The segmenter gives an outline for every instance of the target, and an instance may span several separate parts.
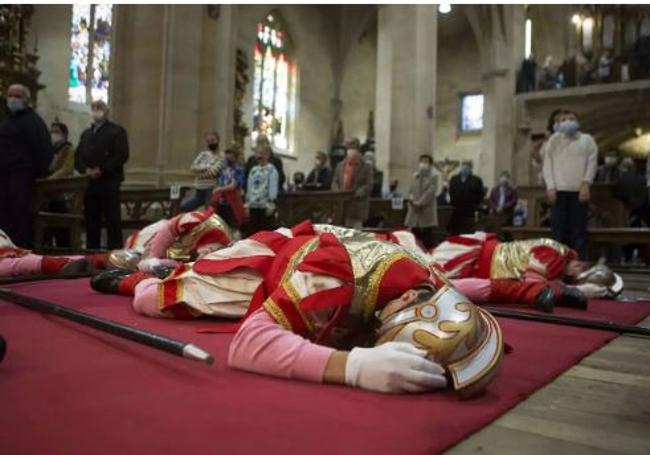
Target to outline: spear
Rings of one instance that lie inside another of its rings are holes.
[[[482,306],[482,308],[488,311],[495,316],[505,317],[530,321],[548,323],[615,332],[622,334],[636,334],[650,337],[650,329],[632,325],[620,324],[610,321],[603,321],[591,320],[541,313],[537,313],[492,307],[493,306]]]
[[[8,289],[0,288],[0,299],[12,303],[43,313],[53,314],[96,329],[142,344],[185,358],[204,362],[210,365],[214,362],[213,357],[207,352],[195,345],[174,339],[155,333],[135,328],[58,305],[45,300],[19,294]]]

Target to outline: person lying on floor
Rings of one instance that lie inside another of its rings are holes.
[[[510,242],[499,242],[494,234],[482,232],[471,234],[452,236],[431,250],[429,257],[454,284],[459,290],[475,303],[504,303],[509,302],[527,304],[546,312],[553,312],[554,305],[587,309],[587,298],[598,298],[611,297],[622,290],[622,281],[602,264],[587,271],[587,263],[577,259],[577,254],[570,248],[554,240],[545,238]]]
[[[56,276],[72,275],[85,272],[90,273],[94,271],[94,266],[82,256],[43,256],[34,254],[30,251],[16,246],[5,232],[0,229],[0,277],[11,277],[41,275]]]
[[[205,315],[240,318],[249,311],[230,348],[229,363],[232,367],[269,375],[323,382],[337,382],[381,392],[419,392],[444,387],[448,376],[455,389],[469,395],[483,388],[492,376],[498,364],[502,350],[500,329],[490,315],[472,304],[452,287],[440,272],[430,266],[425,257],[395,243],[378,240],[369,235],[358,235],[342,228],[320,226],[318,230],[307,221],[293,228],[262,232],[205,256],[194,263],[181,265],[167,279],[147,278],[136,285],[133,305],[136,311],[147,316],[184,318]]]
[[[103,274],[106,280],[111,276],[123,276],[123,271],[132,272],[139,271],[143,273],[136,276],[147,276],[152,275],[156,269],[173,269],[183,262],[187,262],[203,254],[220,249],[229,245],[233,239],[231,229],[220,216],[214,213],[213,208],[207,210],[184,213],[178,215],[170,219],[163,219],[149,225],[129,236],[125,243],[125,248],[93,256],[99,269],[106,268],[116,271]]]

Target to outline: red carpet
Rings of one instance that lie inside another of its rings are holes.
[[[51,454],[246,453],[290,453],[427,454],[439,452],[475,432],[615,336],[611,333],[567,327],[500,319],[506,340],[515,350],[506,357],[498,376],[485,396],[471,401],[458,401],[450,392],[410,396],[389,396],[345,388],[273,379],[231,370],[225,364],[230,336],[197,334],[196,329],[212,322],[186,322],[150,320],[133,314],[127,298],[99,295],[90,290],[87,279],[17,284],[15,291],[68,305],[97,315],[196,343],[215,355],[216,365],[211,367],[191,362],[50,316],[46,316],[0,301],[0,332],[8,342],[8,352],[0,367],[0,454]],[[634,324],[650,313],[650,303],[592,302],[589,317]],[[573,316],[587,316],[580,311],[566,311]]]

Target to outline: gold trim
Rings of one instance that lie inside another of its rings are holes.
[[[368,281],[368,292],[366,301],[364,302],[363,315],[364,320],[368,320],[374,311],[378,296],[380,284],[383,277],[389,268],[396,262],[402,259],[408,259],[411,257],[401,252],[390,254],[385,260],[381,262],[371,274]]]
[[[268,298],[263,304],[264,307],[271,316],[281,325],[287,330],[293,332],[293,329],[288,319],[283,312],[272,298]]]
[[[314,333],[314,326],[308,315],[304,313],[300,306],[300,303],[303,298],[290,280],[285,281],[282,285],[287,295],[294,305],[294,306],[311,333]]]

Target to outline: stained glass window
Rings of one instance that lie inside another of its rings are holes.
[[[69,100],[77,103],[88,104],[94,100],[101,100],[108,102],[110,73],[109,72],[111,51],[112,5],[108,4],[93,5],[85,4],[74,4],[72,10],[71,40],[70,44],[71,52],[69,68]]]
[[[261,134],[265,135],[271,140],[272,144],[285,151],[289,149],[288,133],[290,120],[292,116],[292,107],[296,70],[295,64],[290,62],[287,52],[287,41],[285,33],[274,16],[270,13],[265,20],[257,24],[257,39],[254,54],[255,71],[253,97],[254,101],[253,136],[253,141]]]
[[[461,96],[461,107],[460,126],[461,132],[473,132],[482,130],[483,126],[484,98],[484,94],[469,94]]]

